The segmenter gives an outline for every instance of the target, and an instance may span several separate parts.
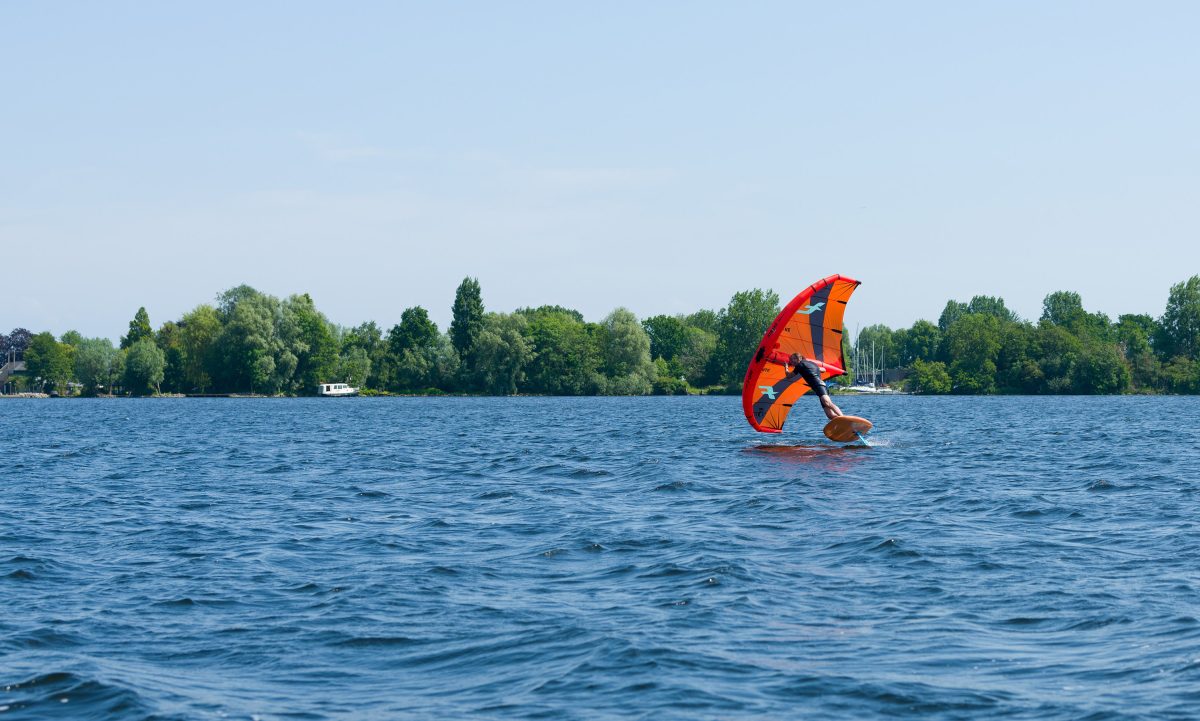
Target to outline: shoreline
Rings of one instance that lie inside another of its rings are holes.
[[[168,394],[137,396],[95,395],[52,396],[42,393],[19,393],[15,394],[0,394],[0,400],[119,400],[218,399],[258,399],[263,400],[310,399],[343,400],[350,398],[594,398],[699,398],[703,397],[740,398],[740,394],[723,394],[715,393],[693,394],[601,395],[570,395],[524,394],[503,395],[447,393],[425,394],[376,393],[365,395],[335,397],[248,394]],[[860,393],[831,391],[829,395],[841,398],[854,397],[874,398],[883,397],[941,397],[945,398],[1040,397],[1187,397],[1193,394],[1164,393],[1052,394],[944,394],[904,392]]]

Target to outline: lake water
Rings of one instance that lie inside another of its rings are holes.
[[[744,421],[739,398],[188,399],[0,402],[0,719],[786,719],[1087,719],[1200,718],[1200,398],[975,398],[861,397],[838,399],[846,411],[875,420],[874,448],[843,448],[823,440],[818,406],[805,398],[782,437],[755,434]]]

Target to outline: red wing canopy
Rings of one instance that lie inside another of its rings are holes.
[[[742,397],[746,418],[755,429],[762,432],[780,433],[794,402],[810,389],[798,374],[788,376],[784,366],[793,353],[816,363],[821,370],[822,380],[845,374],[845,361],[842,351],[843,317],[846,306],[859,281],[835,274],[818,281],[799,293],[782,310],[767,330],[750,363],[744,381]]]

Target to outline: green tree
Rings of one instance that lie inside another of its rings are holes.
[[[390,386],[397,391],[420,391],[437,386],[453,386],[453,378],[442,379],[438,371],[438,357],[443,354],[442,336],[424,308],[417,306],[404,309],[399,324],[393,326],[387,337],[388,356],[394,364]],[[449,351],[455,355],[453,365],[457,367],[457,355],[452,346]]]
[[[952,381],[945,364],[939,361],[927,361],[918,358],[912,365],[912,375],[909,381],[914,390],[919,393],[936,394],[946,394],[952,390]]]
[[[165,360],[164,376],[161,387],[172,394],[186,391],[185,368],[185,355],[182,329],[176,322],[166,321],[154,335],[155,342],[163,352]]]
[[[1113,330],[1113,336],[1130,368],[1132,389],[1139,392],[1162,390],[1161,363],[1153,352],[1152,341],[1157,335],[1157,323],[1151,316],[1143,314],[1125,314],[1120,316]]]
[[[918,320],[904,333],[903,342],[899,350],[900,361],[901,365],[911,365],[917,360],[931,360],[937,357],[937,353],[941,337],[941,332],[937,326],[926,320]]]
[[[243,284],[220,295],[219,315],[223,332],[215,344],[217,358],[210,366],[214,383],[218,389],[225,391],[258,391],[271,390],[279,385],[273,381],[277,377],[274,357],[279,346],[275,325],[276,316],[280,309],[278,300],[260,293]]]
[[[470,347],[476,361],[477,385],[486,391],[498,395],[515,395],[524,381],[526,368],[535,355],[532,342],[526,335],[528,322],[523,315],[491,313],[484,318],[484,327]]]
[[[949,300],[943,310],[939,317],[938,326],[939,330],[944,333],[948,330],[951,325],[961,317],[969,312],[967,304],[952,300]]]
[[[108,338],[83,338],[77,343],[74,358],[74,373],[76,378],[83,386],[83,394],[88,395],[96,395],[102,387],[106,387],[111,383],[118,353]]]
[[[232,314],[237,305],[244,301],[252,301],[262,297],[261,293],[252,287],[246,284],[243,284],[229,289],[219,294],[217,298],[218,304],[218,310],[223,319],[228,319]]]
[[[367,353],[368,357],[383,343],[383,332],[374,321],[368,321],[346,331],[341,338],[341,348],[343,352],[353,348],[361,348]]]
[[[651,342],[651,357],[655,359],[661,358],[666,362],[669,376],[673,378],[684,376],[689,383],[702,384],[706,381],[706,369],[709,357],[716,347],[717,335],[701,326],[690,324],[688,316],[679,315],[673,316],[659,315],[644,320],[642,324]],[[704,325],[708,325],[706,318]]]
[[[1184,394],[1193,394],[1200,393],[1200,362],[1183,356],[1177,356],[1168,363],[1162,366],[1162,377],[1167,390],[1173,393]]]
[[[455,385],[459,376],[461,361],[448,333],[440,335],[435,345],[426,350],[426,355],[431,361],[430,380],[430,386],[444,391],[451,391],[455,389]]]
[[[135,315],[134,319],[130,321],[127,335],[122,337],[120,345],[120,349],[127,349],[140,340],[147,338],[153,338],[153,332],[150,323],[149,317],[145,307],[140,307]]]
[[[1131,376],[1129,368],[1117,347],[1111,343],[1094,342],[1084,345],[1084,351],[1073,368],[1072,379],[1072,390],[1077,393],[1088,394],[1114,394],[1126,392],[1131,384]]]
[[[57,341],[51,333],[45,332],[33,336],[24,352],[24,358],[29,376],[40,380],[40,389],[45,390],[46,386],[61,393],[67,393],[68,383],[72,377],[74,347]]]
[[[1079,293],[1064,291],[1057,291],[1046,296],[1043,302],[1043,312],[1041,320],[1064,328],[1079,337],[1106,341],[1111,337],[1110,326],[1110,319],[1102,313],[1088,313],[1083,307]]]
[[[129,347],[126,359],[124,378],[126,389],[134,395],[143,395],[153,391],[157,393],[164,377],[165,357],[152,338],[147,337],[139,340]]]
[[[1047,322],[1039,323],[1035,336],[1034,350],[1032,356],[1036,361],[1041,376],[1040,385],[1035,392],[1044,393],[1071,393],[1074,389],[1075,367],[1083,353],[1083,343],[1079,338],[1064,328]]]
[[[324,315],[317,310],[311,297],[307,293],[290,296],[283,304],[283,319],[288,322],[280,327],[279,336],[283,343],[283,350],[277,354],[277,366],[280,361],[292,363],[290,358],[294,358],[293,373],[279,375],[281,382],[286,383],[288,375],[294,376],[294,380],[287,390],[307,395],[315,394],[318,385],[336,375],[339,361],[339,345],[332,325]]]
[[[532,342],[535,355],[529,364],[527,389],[534,393],[557,395],[591,395],[599,392],[603,384],[599,371],[601,362],[596,333],[592,332],[579,314],[550,306],[522,313],[528,320],[528,335]]]
[[[1125,314],[1120,316],[1113,330],[1113,335],[1126,357],[1130,359],[1152,351],[1151,341],[1157,331],[1157,324],[1153,318],[1144,314]]]
[[[530,320],[537,316],[548,314],[564,314],[569,316],[576,322],[583,323],[584,319],[583,314],[576,310],[557,305],[544,305],[536,308],[520,308],[514,312],[525,316]]]
[[[393,378],[393,390],[404,392],[419,392],[436,384],[433,382],[434,364],[429,354],[420,349],[403,349],[396,358],[396,363]]]
[[[215,348],[218,339],[222,333],[221,321],[216,309],[208,305],[200,305],[183,316],[179,324],[181,328],[180,339],[183,351],[183,391],[189,392],[194,390],[203,393],[212,385],[214,372],[219,375],[221,371],[213,370],[218,363],[220,357]]]
[[[1032,356],[1036,343],[1036,332],[1033,326],[1025,322],[1001,322],[1000,333],[1000,347],[996,357],[996,381],[999,392],[1012,393],[1022,393],[1035,392],[1042,380],[1040,371]]]
[[[601,344],[602,370],[607,379],[605,392],[616,395],[645,395],[652,392],[656,371],[650,356],[650,339],[634,314],[625,308],[618,308],[608,315],[601,324]]]
[[[124,385],[124,378],[128,351],[124,350],[118,349],[113,360],[107,385],[108,395],[117,395],[125,392]]]
[[[1165,311],[1159,322],[1155,346],[1162,358],[1171,359],[1180,356],[1196,361],[1200,354],[1200,275],[1196,275],[1183,282],[1171,286]]]
[[[362,348],[370,362],[370,371],[363,383],[367,388],[380,389],[388,387],[392,380],[394,372],[394,362],[382,330],[374,321],[367,321],[348,331],[342,339],[342,351],[343,355],[353,348]]]
[[[470,375],[476,372],[476,360],[474,356],[474,347],[485,326],[485,311],[478,279],[468,277],[464,279],[456,290],[450,334],[454,347],[462,361],[462,370]]]
[[[401,322],[392,328],[388,335],[388,343],[392,352],[397,355],[406,350],[420,350],[435,346],[439,333],[437,326],[429,317],[426,309],[420,306],[406,308],[401,315]]]
[[[689,340],[688,332],[690,328],[684,319],[678,316],[657,315],[646,319],[642,323],[643,328],[650,340],[650,353],[652,358],[662,358],[668,362],[675,360],[683,351]]]
[[[996,361],[1001,345],[1001,320],[995,315],[979,313],[970,313],[959,318],[947,329],[945,338],[949,357],[953,359],[950,368],[955,392],[971,394],[987,394],[996,392]]]
[[[355,345],[342,354],[340,358],[338,375],[343,381],[352,386],[359,387],[363,386],[370,373],[371,367],[371,360],[365,348]]]
[[[1067,291],[1057,291],[1047,295],[1043,302],[1043,312],[1040,320],[1068,329],[1077,334],[1084,325],[1087,314],[1083,307],[1081,297],[1078,293]]]
[[[686,395],[688,386],[685,380],[679,376],[675,376],[664,358],[658,357],[654,362],[656,376],[652,388],[653,395]]]
[[[966,312],[970,314],[982,314],[992,316],[1005,323],[1014,323],[1020,320],[1016,313],[1007,308],[1003,299],[999,297],[983,296],[973,296],[966,308]]]
[[[315,393],[318,385],[336,376],[339,364],[339,342],[335,328],[317,309],[309,294],[293,295],[283,301],[245,286],[239,286],[220,295],[218,315],[222,326],[221,335],[215,344],[217,361],[209,366],[216,385],[222,389],[275,393]]]
[[[706,309],[701,310],[686,316],[685,321],[689,326],[703,330],[715,336],[719,335],[719,314],[714,311]]]
[[[716,347],[718,338],[716,334],[695,326],[688,326],[685,339],[676,357],[671,360],[671,370],[684,376],[688,383],[699,385],[704,385],[711,382],[707,374],[710,358]]]
[[[718,340],[710,359],[712,366],[712,375],[727,387],[728,392],[740,392],[740,385],[747,366],[754,353],[761,338],[779,311],[779,298],[775,291],[752,290],[735,293],[728,306],[719,312],[717,318]]]

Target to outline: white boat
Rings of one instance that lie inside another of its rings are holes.
[[[326,397],[333,397],[356,396],[359,390],[344,383],[324,383],[319,385],[318,390],[318,395]]]
[[[874,383],[869,383],[865,384],[859,384],[843,388],[846,392],[861,393],[878,393],[881,391],[875,387]]]

